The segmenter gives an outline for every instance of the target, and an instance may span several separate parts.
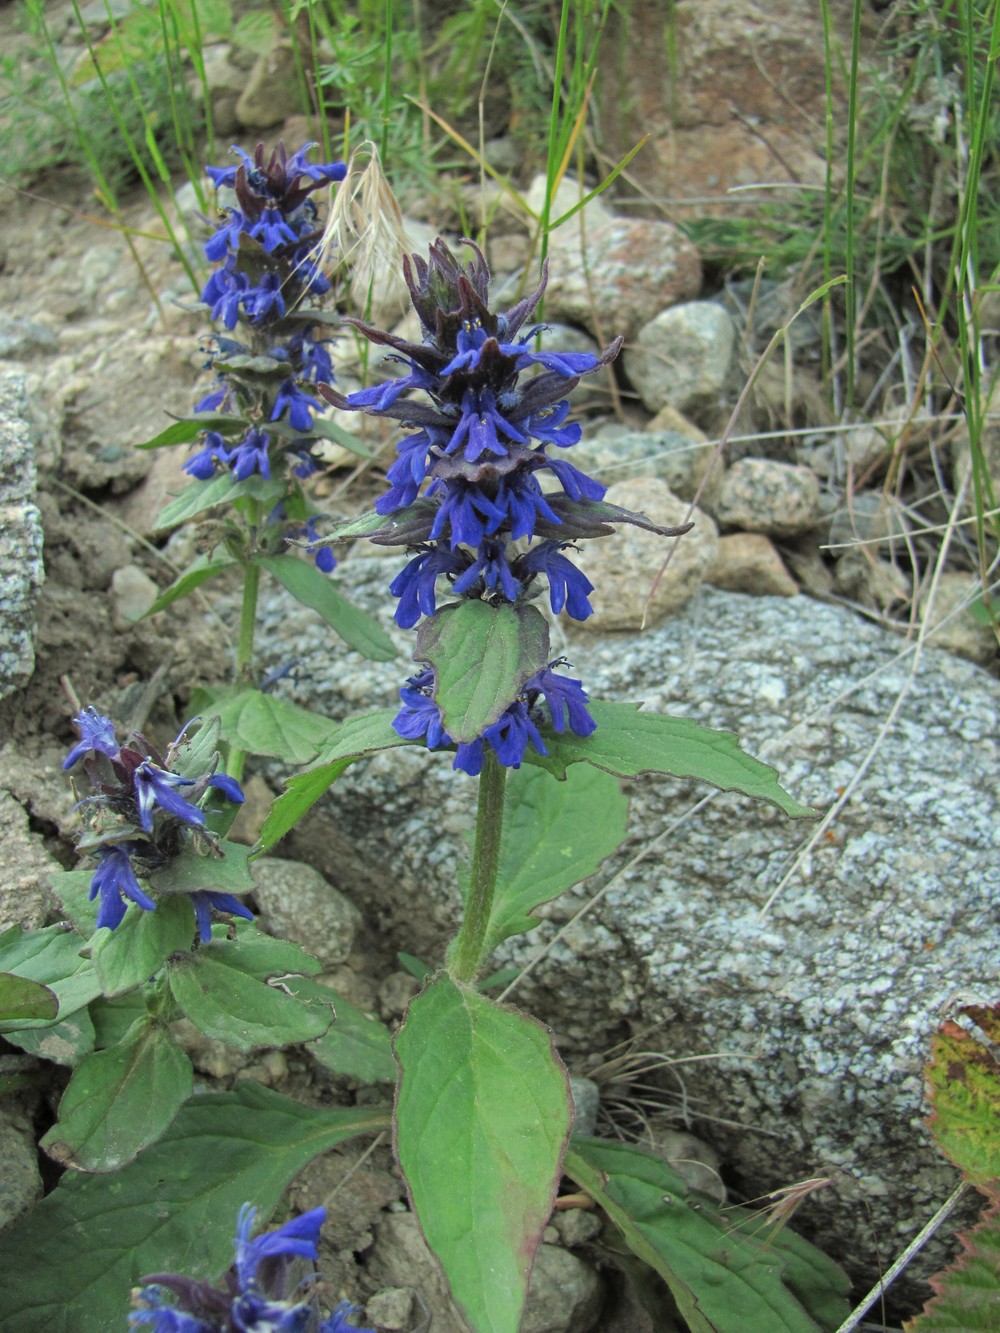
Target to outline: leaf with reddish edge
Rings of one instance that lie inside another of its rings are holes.
[[[572,1117],[567,1075],[555,1051],[550,1032],[537,1021],[438,974],[413,1001],[393,1044],[400,1071],[395,1114],[396,1151],[420,1225],[448,1280],[453,1298],[476,1333],[518,1333],[533,1259],[552,1208]]]
[[[993,1206],[986,1211],[978,1223],[968,1231],[958,1235],[963,1251],[949,1267],[929,1280],[936,1295],[925,1305],[922,1313],[904,1324],[905,1333],[989,1333],[997,1328],[1000,1306],[1000,1206]]]
[[[980,1036],[952,1019],[946,1020],[933,1038],[930,1059],[926,1069],[930,1099],[935,1113],[929,1123],[940,1148],[967,1176],[971,1183],[990,1195],[993,1201],[1000,1203],[1000,1069],[994,1049],[988,1044],[1000,1042],[1000,1006],[968,1005],[957,1011],[979,1029]]]

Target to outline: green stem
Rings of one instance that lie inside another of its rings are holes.
[[[252,671],[257,608],[261,571],[260,566],[249,557],[244,565],[244,583],[235,671],[237,684],[252,684],[253,678]],[[256,501],[250,501],[247,516],[250,555],[256,547],[256,534],[261,518],[261,505]],[[242,777],[246,756],[244,751],[232,748],[229,753],[227,764],[227,773],[238,780]]]
[[[488,746],[480,779],[476,835],[472,867],[471,884],[463,923],[450,951],[449,973],[456,982],[472,983],[486,957],[486,934],[491,914],[497,876],[502,835],[505,787],[507,771]]]

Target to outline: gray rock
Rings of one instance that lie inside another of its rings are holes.
[[[816,476],[807,468],[762,458],[743,458],[734,463],[728,470],[721,488],[717,508],[719,524],[778,537],[789,537],[808,531],[821,517],[820,488]]]
[[[343,962],[351,951],[356,930],[361,923],[361,915],[351,902],[310,865],[278,857],[268,856],[252,862],[252,871],[261,927],[268,932],[293,941],[306,949],[328,967]]]
[[[672,492],[684,499],[692,498],[697,485],[696,477],[704,474],[704,461],[714,447],[707,442],[701,443],[675,430],[637,430],[617,422],[608,422],[593,430],[589,430],[574,448],[572,458],[574,465],[606,484],[642,477],[655,477],[665,482]]]
[[[988,624],[979,622],[973,614],[971,606],[981,595],[981,584],[974,575],[957,571],[943,571],[938,580],[931,600],[931,585],[926,588],[921,598],[920,607],[921,619],[927,623],[934,643],[984,666],[997,663],[1000,652],[997,636]]]
[[[697,508],[691,516],[695,528],[679,538],[664,538],[634,526],[621,524],[613,536],[584,544],[573,560],[597,589],[590,598],[595,612],[578,627],[590,633],[612,630],[638,630],[644,622],[655,625],[675,612],[693,597],[717,557],[718,535],[712,519]],[[608,489],[606,501],[644,514],[661,526],[677,526],[686,521],[690,505],[674,497],[664,482],[651,478],[618,483]],[[672,546],[672,555],[647,607],[647,596]]]
[[[616,218],[587,230],[584,244],[572,220],[553,234],[550,245],[550,281],[545,294],[545,316],[581,325],[597,336],[595,312],[599,315],[602,337],[631,336],[664,308],[695,296],[700,285],[701,273],[698,252],[676,227],[665,221]]]
[[[48,327],[26,317],[0,312],[0,360],[21,360],[37,355],[52,355],[58,350],[58,339],[55,333]]]
[[[600,1088],[594,1081],[585,1077],[571,1076],[569,1081],[573,1106],[573,1129],[575,1133],[587,1136],[593,1135],[596,1131],[597,1117],[600,1104]]]
[[[124,623],[132,623],[142,618],[155,601],[159,593],[159,586],[140,568],[132,563],[115,570],[110,581],[114,606],[116,614]]]
[[[51,917],[56,904],[50,888],[50,876],[63,868],[47,851],[41,838],[31,830],[27,811],[8,791],[0,786],[0,933],[16,924],[27,930],[41,928]]]
[[[1000,736],[1000,684],[972,664],[928,646],[911,683],[900,639],[846,610],[805,599],[751,598],[706,588],[678,615],[651,633],[596,636],[570,647],[573,668],[593,697],[632,699],[741,734],[746,750],[776,763],[785,785],[798,798],[825,810],[866,761],[888,711],[908,684],[891,736],[874,751],[855,792],[767,912],[762,911],[812,829],[738,797],[719,797],[695,813],[690,806],[706,791],[666,779],[631,784],[633,851],[683,815],[684,824],[616,884],[593,913],[578,921],[513,996],[554,1028],[565,1053],[592,1053],[620,1042],[622,1028],[662,1028],[661,1045],[672,1056],[721,1054],[684,1067],[685,1105],[751,1196],[817,1175],[832,1175],[835,1183],[810,1201],[808,1229],[866,1285],[874,1280],[881,1261],[914,1234],[956,1181],[925,1128],[922,1070],[930,1036],[957,985],[994,975],[1000,886],[1000,801],[995,780]],[[475,806],[475,784],[452,772],[448,759],[407,749],[356,766],[291,842],[375,912],[386,943],[437,960],[458,916],[454,868]],[[404,664],[364,667],[349,655],[332,663],[324,637],[275,605],[266,622],[294,639],[315,704],[331,715],[394,702]],[[399,560],[346,560],[339,576],[358,599],[385,610],[384,589]],[[535,936],[509,942],[498,961],[524,962],[585,900],[581,890],[551,904]],[[929,1252],[922,1271],[932,1270],[941,1253]]]
[[[37,1152],[27,1119],[10,1110],[0,1111],[0,1230],[12,1223],[36,1203],[42,1197],[43,1185],[38,1166]]]
[[[365,1320],[377,1325],[379,1330],[384,1330],[388,1333],[394,1333],[398,1330],[408,1333],[413,1323],[414,1291],[407,1287],[386,1287],[374,1294],[365,1302]]]
[[[794,596],[798,594],[798,587],[771,541],[763,534],[739,532],[720,537],[715,561],[707,572],[706,581],[717,587],[751,595]]]
[[[16,371],[0,372],[0,698],[4,698],[29,679],[35,666],[34,645],[36,603],[45,577],[42,556],[43,535],[40,512],[35,503],[36,489],[36,466],[26,417],[25,381]]]
[[[643,403],[653,414],[669,404],[684,413],[697,413],[713,410],[729,376],[735,339],[735,326],[729,314],[717,303],[695,301],[664,310],[640,329],[635,344],[625,353],[625,370]]]
[[[241,126],[253,130],[268,129],[279,124],[300,110],[299,87],[297,80],[294,55],[289,45],[280,45],[259,57],[245,83],[244,90],[235,105],[235,114]]]

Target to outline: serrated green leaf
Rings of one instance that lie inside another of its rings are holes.
[[[250,1199],[259,1207],[262,1226],[294,1175],[314,1157],[354,1135],[375,1133],[387,1127],[388,1111],[383,1108],[316,1110],[246,1081],[231,1092],[198,1096],[185,1105],[163,1138],[110,1178],[69,1173],[35,1209],[0,1235],[0,1325],[22,1333],[101,1333],[125,1327],[130,1289],[143,1274],[170,1271],[215,1281],[233,1260],[232,1237],[239,1208]]]
[[[422,1230],[444,1270],[454,1300],[477,1333],[517,1333],[534,1255],[551,1211],[572,1116],[568,1080],[546,1028],[520,1012],[498,1004],[440,974],[412,1002],[394,1043],[400,1070],[396,1107],[396,1150]]]
[[[221,857],[212,854],[203,855],[188,847],[160,868],[149,874],[148,881],[157,894],[166,895],[188,894],[202,890],[225,892],[237,895],[249,893],[253,887],[248,858],[250,849],[244,845],[228,841],[221,844],[223,853]]]
[[[716,1210],[700,1195],[694,1208],[687,1203],[688,1187],[666,1163],[633,1146],[574,1136],[565,1163],[565,1172],[605,1210],[637,1257],[656,1270],[666,1283],[693,1333],[830,1333],[847,1315],[847,1278],[831,1260],[786,1229],[762,1228],[753,1214],[743,1209]]]
[[[110,1000],[99,997],[91,1003],[88,1010],[94,1027],[95,1045],[99,1050],[121,1042],[137,1020],[146,1018],[149,1012],[144,993],[138,989]]]
[[[582,760],[617,776],[632,777],[642,774],[661,774],[700,780],[727,791],[739,791],[772,804],[794,818],[815,817],[816,811],[793,800],[780,786],[775,770],[744,752],[734,734],[710,729],[688,719],[640,711],[636,703],[588,702],[588,708],[597,725],[596,731],[586,738],[567,733],[558,737],[544,736],[549,755],[543,757],[529,747],[525,759],[562,779],[569,765]]]
[[[447,605],[421,624],[413,660],[428,662],[435,670],[435,699],[441,709],[444,728],[455,742],[473,741],[494,723],[515,699],[526,681],[548,663],[549,631],[541,612],[532,605],[513,606],[507,603],[496,606],[480,600],[471,599]]]
[[[66,1166],[85,1172],[102,1173],[118,1170],[162,1136],[193,1089],[192,1064],[167,1033],[158,1027],[140,1023],[122,1043],[85,1057],[77,1067],[63,1095],[57,1121],[40,1141],[49,1156]]]
[[[503,940],[538,925],[538,918],[528,915],[538,906],[552,899],[593,873],[607,856],[613,853],[625,836],[628,803],[616,778],[587,765],[569,769],[564,782],[555,782],[549,773],[525,767],[510,773],[507,779],[503,830],[496,890],[486,934],[485,957]]]
[[[233,435],[246,430],[249,423],[243,418],[224,413],[206,412],[195,416],[179,419],[150,440],[140,443],[134,447],[144,450],[149,450],[193,442],[203,432],[214,431],[226,436]]]
[[[903,1324],[905,1333],[996,1333],[1000,1311],[1000,1208],[995,1206],[988,1209],[974,1227],[958,1236],[962,1249],[961,1254],[950,1266],[929,1280],[936,1295],[925,1305],[924,1312]]]
[[[940,1148],[956,1166],[963,1170],[973,1184],[1000,1201],[1000,1073],[994,1051],[973,1033],[950,1019],[945,1021],[932,1039],[931,1058],[925,1070],[934,1113],[929,1125]],[[1000,1042],[1000,1005],[993,1007],[970,1005],[960,1009],[992,1043]]]
[[[298,765],[311,762],[337,729],[335,723],[294,704],[256,689],[232,689],[212,692],[212,709],[219,715],[224,739],[230,744],[249,753],[277,758],[287,763]]]
[[[42,983],[4,972],[0,974],[0,1033],[20,1026],[26,1020],[54,1020],[58,1012],[58,1000],[54,992]]]
[[[395,645],[376,619],[353,604],[339,592],[333,582],[314,565],[290,555],[278,557],[257,556],[254,561],[276,578],[296,600],[317,612],[349,646],[372,661],[391,661],[397,656]]]
[[[254,923],[241,920],[236,922],[234,927],[217,926],[213,928],[213,939],[201,949],[204,954],[261,980],[292,974],[313,975],[323,970],[321,962],[298,945],[291,941],[273,937],[260,930]],[[231,933],[235,928],[235,938],[231,938]]]
[[[238,483],[228,471],[207,481],[197,480],[192,482],[163,509],[155,522],[155,530],[162,531],[179,525],[198,515],[223,504],[232,504],[242,499],[254,499],[263,504],[276,503],[283,495],[284,483],[276,479],[271,480],[260,477],[251,477]]]
[[[146,982],[156,973],[171,954],[192,948],[196,928],[193,908],[189,899],[178,897],[160,901],[152,912],[131,905],[120,924],[113,930],[102,928],[96,932],[92,945],[92,960],[104,995],[110,998],[123,994]]]
[[[177,600],[187,595],[202,585],[234,566],[237,562],[226,554],[211,559],[206,556],[199,556],[186,571],[179,576],[173,583],[163,590],[140,619],[145,619],[160,612]]]
[[[330,988],[308,978],[291,978],[285,983],[290,991],[303,1000],[323,1000],[334,1005],[335,1018],[325,1035],[305,1046],[309,1053],[321,1064],[335,1073],[352,1076],[366,1083],[395,1083],[396,1068],[392,1053],[391,1034],[385,1025],[352,1004]]]
[[[332,1021],[332,1009],[321,1002],[303,1003],[282,988],[281,983],[272,986],[227,963],[225,954],[202,949],[198,954],[178,960],[171,965],[168,975],[171,993],[188,1018],[206,1035],[243,1050],[285,1046],[310,1041],[324,1034]]]
[[[397,710],[383,709],[349,718],[340,725],[333,725],[332,742],[324,746],[314,765],[308,772],[296,775],[286,783],[286,789],[273,804],[261,829],[259,845],[265,852],[277,844],[354,761],[376,751],[414,743],[401,737],[392,730],[391,723]]]

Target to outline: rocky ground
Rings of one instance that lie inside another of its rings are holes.
[[[585,240],[570,226],[554,236],[546,311],[552,346],[593,346],[623,332],[627,348],[614,372],[576,391],[587,429],[573,461],[613,486],[609,498],[668,524],[695,517],[646,606],[664,549],[641,531],[599,543],[581,564],[602,593],[594,618],[558,639],[594,696],[630,698],[740,733],[749,749],[776,764],[793,794],[831,813],[814,834],[725,798],[700,811],[683,783],[636,789],[627,850],[593,883],[544,910],[546,942],[593,890],[607,889],[599,908],[555,942],[518,997],[554,1027],[573,1072],[597,1084],[601,1128],[647,1138],[669,1156],[700,1159],[740,1199],[821,1174],[833,1182],[799,1217],[865,1288],[953,1186],[922,1124],[921,1067],[928,1037],[955,990],[979,986],[996,950],[996,766],[1000,708],[995,637],[963,607],[976,592],[967,528],[942,537],[922,530],[967,515],[967,450],[960,424],[886,393],[871,421],[841,425],[821,405],[813,325],[802,325],[791,379],[764,374],[722,457],[716,445],[756,356],[799,299],[790,285],[707,287],[699,254],[671,222],[631,216],[597,200],[586,208]],[[61,770],[77,700],[162,737],[179,731],[194,687],[226,678],[233,654],[233,598],[189,599],[146,621],[140,616],[191,555],[191,533],[157,534],[154,516],[181,484],[180,453],[134,450],[199,396],[206,325],[168,245],[139,236],[133,246],[97,221],[83,177],[58,169],[30,195],[0,189],[0,588],[0,928],[55,920],[47,875],[73,863],[74,797]],[[409,751],[369,762],[280,849],[324,916],[325,966],[338,990],[393,1023],[415,988],[395,951],[437,959],[456,909],[449,872],[470,800],[444,764],[417,773]],[[405,1204],[386,1144],[363,1161],[351,1145],[324,1156],[295,1184],[294,1203],[306,1208],[336,1195],[324,1271],[384,1329],[456,1329]],[[297,664],[283,692],[334,717],[394,700],[402,667],[364,664],[304,611],[270,599],[262,606],[261,669]],[[640,1329],[639,1315],[604,1313],[599,1237],[568,1214],[546,1236],[526,1330]],[[202,1079],[223,1086],[240,1077],[323,1101],[367,1095],[295,1051],[239,1060],[205,1042],[191,1050]],[[45,1097],[14,1103],[0,1117],[4,1220],[31,1204],[53,1172],[33,1154],[61,1088],[58,1070]],[[390,628],[386,559],[359,552],[345,558],[335,578]],[[725,1052],[658,1075],[652,1108],[608,1054],[622,1045],[680,1061]],[[513,215],[500,212],[491,239],[498,289],[515,276],[529,243]],[[277,863],[261,880],[257,905],[266,928],[301,936]],[[365,503],[378,472],[347,489],[335,458],[316,491],[335,514]],[[158,230],[145,196],[131,196],[124,215],[140,232]],[[263,765],[250,778],[258,812],[283,775]],[[897,1314],[917,1309],[926,1290],[918,1278],[899,1288]],[[342,383],[359,370],[347,343],[338,352]],[[656,838],[657,850],[639,869],[627,858]],[[413,235],[426,237],[429,218],[411,217]],[[523,964],[537,942],[509,954]]]

